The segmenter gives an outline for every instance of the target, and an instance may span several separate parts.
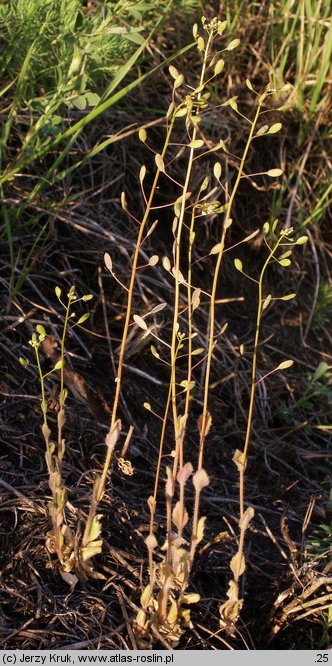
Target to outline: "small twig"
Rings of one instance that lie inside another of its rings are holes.
[[[93,644],[99,643],[108,638],[112,635],[117,634],[125,628],[125,623],[123,623],[117,627],[113,630],[112,630],[106,635],[99,636],[91,639],[74,643],[69,644],[62,647],[58,647],[57,649],[62,650],[77,650],[84,649],[89,647]]]
[[[167,650],[171,650],[173,649],[163,637],[154,625],[152,625],[151,628],[151,630],[153,634],[162,644]]]
[[[139,369],[125,363],[122,366],[131,372],[159,386],[164,386],[167,384],[166,383],[150,375]]]
[[[30,499],[25,495],[8,483],[1,478],[0,479],[0,485],[4,488],[9,492],[13,494],[17,497],[23,500],[30,506],[35,509],[36,509],[42,513],[44,513],[43,509],[39,506],[38,505],[36,501]]]
[[[35,620],[34,616],[33,618],[31,618],[20,627],[12,631],[10,634],[0,641],[0,646],[4,645],[6,643],[12,638],[19,634]]]
[[[138,649],[132,629],[124,602],[120,591],[117,591],[117,596],[125,622],[129,637],[132,645],[132,649],[136,650]]]

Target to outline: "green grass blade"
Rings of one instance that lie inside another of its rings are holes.
[[[14,116],[15,112],[20,100],[23,89],[23,85],[26,80],[30,62],[33,51],[35,47],[35,42],[33,42],[30,47],[27,53],[25,58],[21,69],[17,79],[17,85],[13,102],[12,102],[9,114],[2,133],[0,140],[0,154],[6,146],[9,137]],[[2,183],[1,179],[0,183]]]
[[[15,260],[14,259],[14,246],[12,228],[11,221],[8,212],[7,206],[3,202],[1,205],[1,211],[4,222],[4,233],[6,237],[8,246],[10,264],[10,268],[9,289],[11,293],[13,287],[14,279]],[[1,196],[3,199],[3,192],[1,187]]]
[[[42,157],[55,147],[61,142],[69,138],[74,134],[78,133],[90,123],[112,106],[121,100],[125,96],[139,85],[147,78],[164,66],[171,62],[194,46],[195,42],[193,42],[188,45],[177,52],[164,61],[153,68],[126,86],[122,88],[103,103],[93,108],[91,112],[59,136],[45,148],[42,149],[13,167],[9,168],[0,179],[0,184],[4,184],[18,172],[33,162]]]
[[[40,229],[26,258],[20,276],[16,282],[12,287],[10,294],[12,298],[15,297],[21,288],[27,276],[30,272],[31,267],[30,265],[34,258],[34,253],[40,241],[47,229],[49,225],[49,220]],[[38,218],[39,220],[40,216],[39,214]]]
[[[0,97],[7,93],[7,92],[14,84],[17,81],[18,77],[15,77],[10,83],[5,86],[0,91]]]
[[[332,45],[332,21],[331,19],[328,32],[325,37],[325,40],[322,57],[322,65],[319,72],[314,90],[311,101],[309,111],[312,115],[314,112],[319,101],[320,96],[326,80],[329,69],[331,65]]]

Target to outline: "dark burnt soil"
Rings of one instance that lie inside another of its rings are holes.
[[[27,342],[36,323],[42,321],[57,333],[58,315],[53,294],[55,285],[76,282],[78,292],[93,291],[96,296],[89,325],[76,339],[71,335],[67,342],[72,367],[111,404],[114,376],[106,338],[96,268],[101,267],[115,363],[120,332],[121,295],[102,268],[101,255],[111,244],[107,238],[85,237],[76,220],[72,226],[58,223],[42,257],[15,302],[3,320],[6,327],[1,338],[5,370],[2,382],[1,525],[2,618],[0,627],[1,647],[9,649],[86,648],[124,649],[132,647],[128,625],[135,613],[143,583],[147,578],[145,539],[149,519],[147,500],[152,490],[160,427],[141,405],[145,400],[161,411],[167,388],[167,373],[150,354],[149,343],[138,332],[128,358],[121,413],[124,425],[135,424],[134,436],[126,456],[135,468],[133,476],[123,475],[115,459],[103,505],[105,547],[102,556],[96,559],[96,569],[105,575],[105,580],[88,583],[70,591],[60,577],[55,563],[45,548],[45,536],[50,527],[47,515],[48,489],[41,432],[37,377],[33,371],[21,369],[16,358],[30,354]],[[265,319],[260,362],[271,368],[283,358],[294,357],[297,362],[290,375],[273,375],[264,390],[258,393],[247,475],[247,502],[255,507],[255,517],[247,539],[247,570],[243,580],[244,610],[234,636],[219,632],[218,605],[225,600],[230,558],[234,554],[237,522],[238,479],[232,456],[243,440],[248,399],[249,362],[231,351],[242,341],[250,350],[254,324],[254,299],[249,287],[241,285],[232,270],[223,286],[223,293],[245,294],[245,303],[224,306],[219,321],[229,320],[229,329],[215,353],[213,381],[235,370],[235,377],[212,390],[210,407],[214,424],[207,442],[205,465],[212,481],[203,499],[202,513],[208,517],[205,537],[193,571],[192,588],[200,592],[202,600],[192,611],[194,629],[187,632],[178,648],[193,649],[227,648],[274,649],[320,648],[326,638],[321,619],[317,615],[295,622],[285,621],[273,639],[280,610],[273,607],[280,593],[291,588],[287,603],[319,573],[319,562],[304,566],[305,541],[314,525],[328,520],[325,509],[331,473],[325,456],[329,442],[324,431],[314,430],[309,423],[329,421],[323,395],[294,410],[309,377],[323,357],[326,343],[324,332],[309,336],[305,347],[301,342],[301,319],[306,317],[310,282],[304,258],[299,255],[298,268],[301,284],[297,303],[282,308]],[[70,395],[68,400],[64,473],[72,507],[68,517],[75,524],[78,511],[86,513],[93,474],[103,460],[106,425],[94,421],[87,408]],[[187,442],[188,459],[195,460],[197,453],[196,420],[200,412],[200,388],[193,400],[193,415]],[[153,270],[143,283],[148,298],[165,297],[165,288]],[[281,527],[284,514],[288,519],[289,535],[298,552],[293,556],[287,543],[287,532]],[[310,499],[315,498],[314,509],[304,535],[301,531]],[[105,216],[99,234],[112,232],[113,220]],[[163,489],[160,496],[159,532],[163,533]],[[250,250],[252,265],[261,260],[260,248]],[[55,425],[56,401],[50,397],[50,419]],[[87,205],[81,218],[85,220],[94,215]],[[57,382],[54,378],[48,387],[56,396]],[[128,239],[118,256],[127,254]],[[122,278],[126,272],[125,261],[119,269]],[[227,532],[229,536],[218,541],[218,534]],[[168,452],[173,447],[170,430]]]

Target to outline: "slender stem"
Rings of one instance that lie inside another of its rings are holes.
[[[58,425],[58,454],[59,472],[61,476],[61,465],[65,449],[64,445],[64,441],[62,437],[62,430],[65,420],[64,406],[66,397],[64,387],[64,375],[65,353],[65,341],[66,337],[71,306],[73,298],[72,299],[73,288],[70,289],[68,296],[68,301],[65,312],[65,318],[61,341],[61,357],[60,380],[59,409],[58,417],[57,421]]]
[[[258,302],[253,357],[251,380],[251,385],[250,400],[248,412],[247,424],[242,463],[240,470],[240,520],[244,513],[244,481],[247,458],[248,450],[250,439],[253,416],[256,386],[257,361],[257,357],[259,342],[261,322],[263,306],[263,283],[265,272],[269,263],[273,257],[282,239],[282,235],[271,250],[262,268],[258,284]]]
[[[47,404],[46,400],[44,378],[41,367],[39,353],[39,348],[38,344],[35,348],[36,361],[40,380],[42,399],[43,422],[46,429],[43,433],[46,446],[46,461],[49,478],[49,485],[52,495],[52,500],[50,514],[53,528],[54,546],[60,563],[63,564],[62,541],[61,526],[63,522],[64,508],[62,503],[60,507],[57,502],[57,493],[62,487],[62,482],[60,473],[53,461],[52,449],[49,441],[47,417]],[[59,458],[58,465],[60,467]]]
[[[162,425],[162,429],[160,437],[158,458],[156,471],[155,475],[155,479],[153,497],[153,506],[151,507],[150,522],[150,534],[154,533],[154,519],[156,507],[157,492],[158,490],[160,472],[166,431],[166,427],[168,414],[170,406],[171,398],[171,393],[172,387],[170,382]]]
[[[197,534],[199,514],[200,498],[200,491],[196,490],[195,496],[194,507],[193,522],[191,540],[190,559],[191,565],[193,561],[197,544]]]
[[[140,249],[144,236],[146,224],[148,219],[158,183],[159,177],[161,172],[158,167],[155,176],[145,211],[139,230],[132,263],[132,268],[128,292],[128,296],[124,326],[120,350],[116,381],[116,386],[111,419],[111,424],[113,427],[117,419],[117,414],[122,382],[122,375],[126,345],[131,315],[135,281]],[[105,460],[100,482],[100,490],[99,497],[102,497],[105,487],[107,474],[112,456],[112,450],[108,449]],[[173,114],[167,133],[163,149],[161,154],[163,159],[169,144],[175,120],[175,114]]]
[[[60,370],[60,407],[63,407],[65,401],[64,396],[64,373],[65,351],[65,342],[67,331],[70,312],[71,305],[73,300],[71,296],[72,295],[68,295],[68,302],[65,313],[65,318],[61,342],[61,358],[62,364]]]
[[[172,382],[172,404],[173,418],[175,437],[175,455],[173,467],[173,476],[175,478],[179,462],[179,459],[183,459],[183,438],[178,430],[178,422],[176,392],[176,356],[175,352],[176,348],[177,332],[179,313],[179,305],[180,283],[178,278],[180,269],[180,255],[181,257],[180,247],[186,204],[186,195],[188,191],[194,158],[194,148],[190,148],[190,150],[185,181],[183,188],[182,195],[181,208],[178,222],[176,240],[174,276],[175,277],[174,311],[171,350]],[[199,84],[199,88],[203,89],[205,73],[208,61],[208,56],[213,36],[212,31],[209,35],[205,49]],[[197,124],[194,127],[191,138],[191,142],[195,141],[197,134]],[[197,94],[198,101],[201,99],[202,91]]]
[[[166,494],[166,500],[167,522],[167,562],[171,565],[172,557],[172,502],[173,496]]]
[[[195,207],[193,207],[191,218],[191,223],[189,233],[188,262],[187,294],[188,308],[188,349],[187,382],[184,413],[180,436],[181,438],[179,461],[180,470],[183,467],[184,461],[183,443],[189,416],[190,396],[190,384],[192,377],[192,332],[193,328],[192,323],[193,310],[192,301],[192,295],[191,291],[192,287],[192,258],[193,238],[195,218]],[[180,525],[178,535],[182,537],[185,506],[185,484],[181,482],[179,496],[181,511]]]
[[[39,353],[39,349],[37,345],[35,348],[35,352],[38,371],[40,380],[42,399],[42,409],[44,425],[48,426],[47,421],[47,409],[46,404],[45,393],[44,376],[43,376],[41,367]]]
[[[257,109],[250,131],[240,164],[236,180],[231,194],[229,199],[222,232],[220,246],[220,250],[217,259],[214,275],[211,296],[209,327],[209,337],[208,350],[206,364],[204,391],[203,408],[200,437],[200,445],[199,452],[198,469],[202,468],[203,462],[204,447],[205,441],[205,432],[208,416],[208,410],[209,390],[211,369],[212,357],[214,342],[215,316],[216,294],[223,254],[228,221],[231,217],[232,207],[239,185],[243,172],[245,163],[251,142],[253,138],[261,107],[263,101],[262,98],[258,105]]]

